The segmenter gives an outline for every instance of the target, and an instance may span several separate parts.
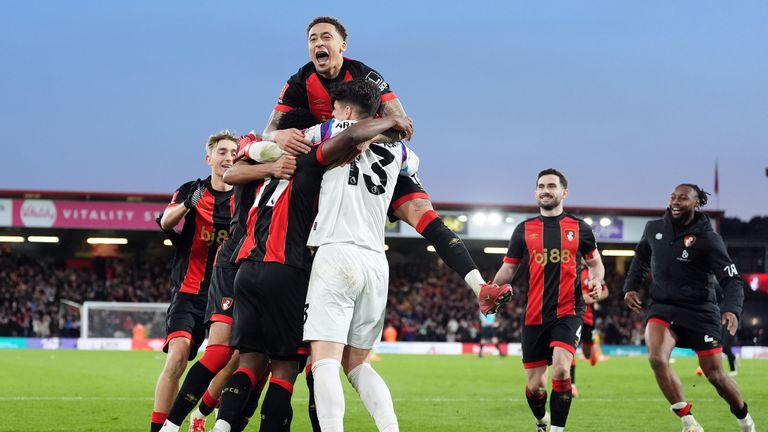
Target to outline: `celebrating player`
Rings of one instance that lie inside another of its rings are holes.
[[[199,399],[201,403],[190,419],[190,432],[204,432],[206,418],[218,404],[218,398],[226,381],[238,364],[239,358],[230,343],[234,297],[234,281],[237,268],[233,260],[236,247],[245,233],[244,222],[253,203],[258,180],[266,177],[289,178],[295,170],[295,157],[286,155],[274,162],[252,165],[248,163],[238,162],[239,181],[246,184],[234,186],[233,193],[234,203],[229,235],[219,248],[212,271],[205,322],[209,330],[208,343],[203,357],[190,368],[166,420],[161,432],[176,432],[187,414],[194,409],[196,403]],[[230,172],[236,168],[230,168],[223,175],[224,182],[233,183]],[[241,147],[251,142],[251,138],[247,137],[241,141]],[[227,365],[225,373],[220,374],[214,382],[210,381]],[[205,391],[210,382],[209,390]]]
[[[291,399],[294,383],[308,352],[302,340],[302,323],[312,257],[306,243],[313,220],[322,177],[326,166],[346,154],[352,145],[361,143],[393,127],[409,129],[409,121],[402,116],[392,116],[385,119],[373,120],[347,132],[352,140],[329,139],[312,148],[312,152],[296,157],[297,171],[291,180],[268,179],[257,192],[256,205],[249,215],[246,235],[238,257],[240,265],[235,281],[236,298],[234,322],[233,343],[241,352],[240,367],[227,384],[214,431],[229,432],[234,419],[239,413],[258,377],[264,375],[268,360],[272,377],[261,409],[261,431],[283,431],[290,423],[292,418]],[[304,127],[313,124],[314,119],[308,111]],[[281,123],[290,120],[290,115],[282,118]],[[302,113],[298,110],[291,113],[294,117]]]
[[[522,222],[515,228],[502,266],[494,278],[494,284],[509,283],[521,268],[520,281],[525,287],[524,294],[525,313],[522,337],[523,365],[527,376],[526,397],[536,420],[537,432],[550,431],[550,414],[546,412],[547,365],[552,364],[551,432],[559,432],[564,430],[572,399],[570,369],[580,335],[584,305],[576,263],[583,257],[590,271],[589,291],[592,298],[600,298],[604,269],[591,228],[583,221],[563,212],[563,200],[568,196],[567,179],[556,169],[545,169],[538,174],[535,195],[541,215]]]
[[[402,105],[388,84],[379,73],[361,62],[343,57],[346,47],[347,30],[337,19],[330,17],[317,17],[308,25],[307,32],[310,61],[288,80],[283,89],[265,130],[265,139],[275,141],[287,150],[297,153],[309,152],[308,142],[297,129],[274,131],[277,122],[281,116],[295,108],[309,109],[320,122],[331,118],[333,109],[328,91],[333,84],[358,78],[368,79],[381,90],[379,115],[406,115]],[[437,253],[446,264],[460,275],[479,298],[481,311],[485,313],[492,313],[511,299],[511,288],[484,284],[482,277],[465,246],[456,234],[447,227],[433,208],[427,194],[415,175],[410,177],[398,177],[390,209],[390,219],[400,218],[413,227],[435,247]],[[397,141],[389,138],[380,142]]]
[[[694,184],[680,184],[670,194],[669,207],[663,218],[648,222],[636,250],[624,287],[626,305],[635,312],[641,312],[643,308],[638,289],[650,269],[652,278],[645,336],[651,366],[660,389],[671,405],[671,410],[681,418],[684,432],[697,432],[703,430],[691,413],[691,405],[685,399],[681,382],[669,365],[670,354],[675,346],[693,349],[697,353],[700,367],[717,392],[729,405],[731,411],[737,419],[741,432],[755,432],[755,426],[736,383],[724,373],[722,362],[721,324],[726,324],[731,335],[735,334],[744,299],[743,282],[727,252],[721,237],[713,230],[709,218],[696,210],[707,203],[707,193]],[[708,282],[713,272],[723,290],[724,304],[718,307],[713,285]]]
[[[418,158],[401,142],[387,144],[372,143],[353,163],[328,169],[323,176],[318,210],[307,245],[316,249],[306,301],[306,318],[303,338],[311,343],[313,362],[312,367],[318,419],[323,432],[342,432],[345,407],[343,390],[339,376],[339,367],[343,365],[347,377],[357,391],[380,431],[395,432],[399,430],[389,389],[379,375],[365,360],[373,346],[381,338],[388,290],[388,265],[384,249],[384,228],[387,211],[399,173],[414,174],[418,168]],[[332,93],[334,120],[356,120],[368,118],[376,113],[379,103],[379,89],[369,80],[360,79],[337,84]],[[340,129],[350,121],[336,122]]]
[[[163,370],[158,378],[151,421],[151,431],[156,432],[161,429],[178,390],[178,382],[186,367],[188,361],[194,359],[205,337],[205,326],[204,322],[210,277],[217,249],[228,236],[231,213],[232,186],[225,183],[222,178],[225,170],[232,166],[237,149],[237,140],[227,130],[208,137],[205,160],[211,168],[211,174],[208,178],[185,183],[176,192],[160,219],[160,227],[169,233],[184,219],[181,235],[174,235],[176,248],[171,275],[172,289],[171,300],[167,315],[167,335],[163,350],[168,353]]]

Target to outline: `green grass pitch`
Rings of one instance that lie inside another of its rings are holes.
[[[147,431],[155,381],[164,360],[164,354],[154,352],[14,351],[0,351],[0,398],[5,414],[0,422],[1,431]],[[402,430],[423,432],[438,431],[533,431],[533,420],[524,398],[524,375],[519,357],[427,356],[388,355],[373,364],[390,386]],[[680,431],[680,423],[670,412],[657,387],[645,358],[613,358],[592,368],[583,360],[578,363],[577,382],[581,396],[573,401],[567,429],[573,431]],[[694,404],[693,413],[707,431],[737,431],[737,424],[727,407],[704,378],[695,375],[695,357],[677,360],[673,366],[683,381],[687,398]],[[768,361],[744,360],[737,381],[760,431],[768,429]],[[353,389],[347,385],[346,431],[374,431],[375,427]],[[300,375],[294,398],[294,431],[310,431],[306,414],[307,394],[304,378]],[[247,430],[259,430],[256,419]]]

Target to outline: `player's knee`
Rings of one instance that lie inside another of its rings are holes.
[[[215,345],[208,345],[203,356],[200,360],[200,363],[213,373],[217,373],[223,369],[229,362],[233,352],[233,348],[229,346],[225,345],[213,344]]]
[[[668,359],[664,356],[659,353],[651,353],[648,358],[650,365],[652,369],[657,370],[662,369],[668,367]]]
[[[552,370],[552,375],[553,379],[560,380],[568,379],[570,376],[570,365],[567,366],[563,365],[553,365]]]
[[[397,217],[405,221],[412,226],[416,227],[425,213],[433,210],[432,204],[428,199],[417,198],[406,202],[394,212]]]

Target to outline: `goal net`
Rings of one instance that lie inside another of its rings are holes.
[[[118,302],[97,302],[87,301],[82,304],[81,317],[81,338],[134,338],[138,336],[142,338],[164,338],[166,330],[165,321],[169,303],[140,303]]]

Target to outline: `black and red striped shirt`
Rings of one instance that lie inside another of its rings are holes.
[[[206,298],[214,261],[218,248],[228,237],[232,213],[233,199],[233,191],[221,192],[212,190],[209,177],[202,181],[208,186],[198,204],[185,215],[180,239],[175,246],[177,247],[173,262],[171,277],[172,289],[179,292],[196,295]],[[191,181],[179,186],[168,207],[180,206],[191,192],[195,182]]]
[[[254,203],[256,190],[261,186],[264,180],[258,180],[246,184],[233,186],[233,204],[229,235],[219,249],[216,259],[216,264],[221,265],[234,264],[239,252],[239,247],[246,232],[248,215]]]
[[[589,225],[583,221],[570,215],[564,213],[554,217],[537,216],[521,223],[514,229],[504,263],[521,264],[515,279],[524,287],[525,325],[539,325],[553,321],[564,316],[572,315],[583,316],[584,306],[577,269],[582,256],[589,260],[593,257],[597,247],[594,235]]]
[[[335,83],[363,77],[368,79],[375,83],[381,90],[381,103],[397,98],[389,85],[378,72],[361,62],[345,57],[339,73],[335,79],[327,79],[316,73],[315,65],[311,61],[299,69],[297,73],[290,77],[279,96],[278,102],[274,109],[278,111],[287,112],[297,108],[309,109],[319,121],[324,122],[332,118],[332,107],[328,90]]]
[[[247,230],[237,257],[238,263],[243,259],[284,264],[306,270],[311,270],[312,257],[306,244],[312,224],[316,215],[321,181],[327,165],[321,158],[321,145],[312,148],[308,154],[297,156],[297,166],[294,176],[289,180],[270,178],[266,179],[255,192],[254,204],[249,213],[246,225]]]

